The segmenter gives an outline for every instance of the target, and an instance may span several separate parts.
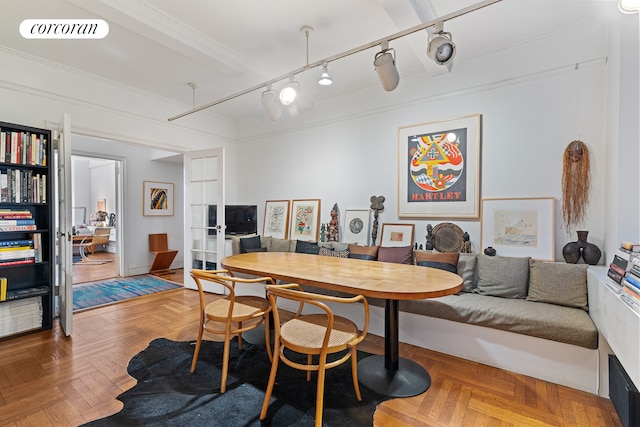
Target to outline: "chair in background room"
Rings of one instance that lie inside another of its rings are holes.
[[[170,274],[170,267],[179,250],[172,250],[168,249],[168,240],[166,232],[159,234],[149,234],[149,249],[151,253],[155,255],[155,257],[149,274],[157,275]]]
[[[229,361],[230,341],[233,336],[237,336],[239,349],[242,350],[242,334],[264,324],[265,343],[269,360],[273,360],[270,344],[269,314],[272,308],[266,298],[257,296],[243,295],[235,295],[235,285],[239,283],[249,284],[253,283],[268,284],[274,284],[273,278],[263,277],[247,279],[235,277],[228,270],[204,270],[192,269],[190,273],[198,287],[200,306],[200,326],[191,366],[191,374],[195,371],[204,331],[215,334],[224,336],[223,362],[220,389],[220,393],[225,393]],[[219,293],[215,292],[207,292],[207,295],[218,295],[212,302],[206,303],[203,281],[222,286]]]
[[[338,366],[351,359],[351,367],[354,390],[358,401],[362,400],[357,377],[357,345],[365,338],[369,323],[369,310],[366,298],[361,295],[346,298],[304,292],[298,284],[287,284],[283,285],[266,285],[267,295],[272,308],[275,326],[275,340],[271,371],[259,420],[265,420],[276,378],[279,359],[290,367],[307,372],[307,381],[311,381],[311,371],[318,371],[317,384],[315,426],[322,427],[325,370]],[[361,333],[353,321],[340,316],[335,316],[327,303],[360,304],[364,311],[364,325]],[[282,323],[277,302],[279,298],[299,302],[299,309],[293,318]],[[302,314],[303,307],[308,304],[321,310],[320,314]],[[327,355],[345,352],[344,356],[339,354],[337,360],[327,361]],[[307,355],[306,363],[294,361],[295,355]]]
[[[78,243],[73,243],[73,248],[78,248],[82,261],[83,262],[78,264],[103,264],[113,261],[109,259],[94,260],[87,257],[86,253],[87,249],[91,248],[91,252],[95,254],[95,246],[100,244],[105,245],[109,244],[111,228],[107,227],[99,227],[94,230],[93,235],[88,235]]]

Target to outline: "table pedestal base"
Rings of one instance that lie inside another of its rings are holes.
[[[359,382],[371,390],[383,394],[394,397],[408,397],[420,394],[427,390],[431,384],[431,379],[429,373],[420,365],[410,360],[403,358],[398,359],[398,370],[390,370],[385,368],[385,355],[373,355],[358,361],[358,376]]]

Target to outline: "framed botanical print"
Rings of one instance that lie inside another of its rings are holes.
[[[554,210],[555,202],[554,198],[527,198],[499,199],[482,199],[481,244],[481,248],[491,247],[495,249],[497,255],[519,257],[525,257],[529,256],[536,259],[555,261],[555,218]]]
[[[290,200],[267,200],[265,204],[265,210],[263,230],[262,236],[269,236],[284,239],[288,238],[289,224]]]
[[[174,183],[143,181],[143,216],[174,216]]]
[[[345,211],[345,219],[343,227],[343,236],[342,241],[345,243],[351,243],[365,246],[368,245],[369,237],[370,210],[366,209],[357,210],[353,209]]]
[[[320,199],[305,199],[303,200],[292,200],[292,206],[290,239],[294,239],[304,241],[318,241],[320,217]]]
[[[383,223],[380,244],[381,247],[397,247],[412,246],[414,243],[414,224],[393,224]]]
[[[481,115],[472,115],[464,117],[398,128],[398,218],[478,219],[480,215],[480,173]]]

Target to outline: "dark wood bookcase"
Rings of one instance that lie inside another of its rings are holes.
[[[6,293],[0,287],[0,316],[4,316],[2,322],[6,325],[16,320],[8,329],[15,329],[8,333],[0,330],[0,339],[27,332],[51,329],[54,312],[54,296],[55,234],[53,189],[54,177],[51,131],[22,125],[0,122],[0,278],[6,278]],[[30,317],[30,322],[18,321],[18,316]],[[41,322],[37,322],[41,310]]]

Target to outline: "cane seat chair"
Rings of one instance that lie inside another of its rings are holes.
[[[322,426],[325,379],[326,370],[340,365],[351,359],[351,370],[356,399],[362,400],[357,377],[357,345],[365,338],[369,323],[369,309],[367,299],[361,295],[347,298],[317,294],[303,291],[298,284],[285,284],[283,285],[266,285],[267,295],[273,310],[275,337],[271,371],[261,412],[260,419],[264,420],[267,414],[271,396],[276,379],[279,360],[291,367],[307,372],[306,379],[310,381],[312,372],[317,372],[315,426]],[[328,303],[352,304],[361,306],[364,312],[364,328],[359,332],[357,325],[351,320],[334,314]],[[294,317],[281,323],[282,318],[277,304],[279,299],[294,301],[300,305]],[[301,314],[306,305],[316,307],[312,314]],[[306,356],[306,364],[292,359],[301,354]],[[328,361],[327,356],[336,353],[335,360]]]
[[[249,279],[236,277],[230,272],[226,270],[207,270],[191,269],[190,274],[195,281],[199,292],[200,316],[200,325],[190,370],[192,374],[195,370],[204,332],[224,337],[222,376],[221,375],[220,393],[225,393],[229,362],[230,342],[233,337],[237,336],[239,349],[242,350],[242,334],[264,324],[265,340],[269,361],[273,360],[270,344],[269,314],[271,310],[271,306],[265,297],[246,295],[236,295],[235,289],[237,283],[251,284],[255,283],[266,284],[274,284],[273,278],[265,277],[253,278]],[[219,289],[221,293],[211,292],[205,292],[203,284],[207,283],[222,286],[212,287]],[[216,297],[212,301],[211,294]]]

